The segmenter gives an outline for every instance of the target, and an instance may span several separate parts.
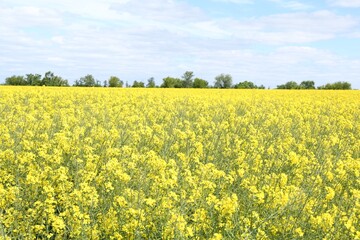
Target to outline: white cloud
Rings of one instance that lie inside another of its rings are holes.
[[[161,0],[145,1],[136,0],[120,1],[105,0],[101,1],[78,1],[62,0],[49,4],[47,0],[35,0],[30,2],[23,0],[14,1],[5,0],[9,5],[0,7],[0,69],[7,69],[0,74],[13,75],[11,74],[41,73],[50,70],[60,74],[71,81],[90,73],[101,80],[105,80],[110,75],[117,75],[125,81],[144,80],[153,75],[160,84],[162,76],[180,76],[185,71],[189,70],[211,82],[216,75],[222,72],[233,74],[235,81],[250,80],[260,84],[275,86],[279,83],[290,80],[303,80],[311,78],[321,81],[343,80],[360,78],[360,67],[353,67],[357,62],[325,51],[304,46],[308,43],[335,38],[340,35],[348,36],[353,32],[359,22],[354,17],[341,15],[328,11],[320,11],[280,14],[243,19],[227,18],[212,18],[203,11],[182,1]],[[284,5],[297,2],[291,1],[280,1]],[[264,46],[268,49],[264,52],[256,50]],[[345,77],[339,79],[341,74]]]
[[[276,0],[270,0],[268,1],[276,3],[285,8],[293,10],[307,10],[313,8],[311,5],[307,4],[298,1],[294,1]]]
[[[184,2],[175,1],[169,0],[155,0],[149,1],[133,0],[123,4],[113,3],[110,8],[118,13],[129,13],[142,19],[145,24],[149,20],[153,21],[166,22],[180,23],[194,21],[201,19],[205,17],[203,11]]]
[[[197,57],[191,68],[197,73],[206,74],[201,76],[206,77],[211,83],[216,75],[222,72],[229,73],[233,76],[234,82],[249,80],[259,84],[263,84],[267,87],[275,87],[280,84],[289,81],[295,81],[300,82],[304,80],[314,80],[318,86],[329,82],[342,81],[353,81],[360,78],[360,68],[359,61],[342,57],[334,54],[329,51],[321,50],[305,46],[283,46],[267,53],[261,53],[250,49],[224,50],[218,50],[202,52],[201,57]],[[359,88],[359,83],[352,86]]]
[[[17,27],[40,26],[58,26],[62,24],[61,16],[51,9],[47,9],[43,8],[26,6],[22,6],[20,7],[4,8],[0,8],[0,23],[2,23],[9,27]]]
[[[276,50],[275,56],[280,56],[284,57],[285,55],[285,62],[283,63],[292,64],[299,64],[303,62],[311,61],[313,63],[320,65],[331,67],[335,66],[339,59],[337,56],[328,51],[320,50],[315,48],[304,46],[284,46],[286,47],[281,47]]]
[[[324,10],[322,11],[317,11],[309,13],[293,13],[273,15],[262,17],[258,21],[260,25],[270,27],[274,29],[284,30],[289,31],[293,30],[298,31],[309,32],[330,33],[334,33],[346,31],[356,26],[358,22],[355,18],[348,16],[337,15],[329,11]]]
[[[231,35],[241,40],[254,41],[265,44],[274,44],[303,43],[307,43],[336,38],[337,35],[349,32],[358,25],[358,21],[354,17],[337,15],[328,11],[316,11],[309,13],[292,13],[272,15],[263,17],[250,19],[243,21],[239,21],[230,19],[219,21],[222,26],[220,28],[227,31]]]
[[[250,4],[254,3],[254,0],[213,0],[211,1],[218,2],[230,3],[239,4]]]
[[[347,36],[350,38],[360,38],[360,31],[356,32],[353,32],[348,34]]]
[[[62,36],[55,36],[50,39],[55,43],[60,44],[64,44],[64,37]]]
[[[333,6],[346,7],[360,7],[360,0],[331,0],[329,1]]]
[[[300,2],[294,1],[287,1],[289,2],[284,2],[283,5],[286,9],[287,8],[294,10],[307,10],[312,8],[312,6],[310,5],[305,4]]]

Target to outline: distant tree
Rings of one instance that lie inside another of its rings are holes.
[[[42,83],[40,84],[47,86],[51,86],[53,82],[53,78],[55,77],[54,73],[50,71],[48,71],[48,73],[47,71],[42,79]]]
[[[234,85],[234,88],[237,89],[265,89],[265,86],[263,85],[258,86],[252,82],[250,81],[246,81],[242,82],[238,82],[240,83]]]
[[[350,90],[352,89],[351,84],[352,83],[344,82],[336,82],[334,83],[329,83],[325,85],[318,87],[318,89],[331,90]]]
[[[328,84],[316,87],[318,88],[316,89],[323,90],[329,90],[329,88],[331,85],[329,82]]]
[[[195,78],[193,84],[193,88],[208,88],[208,82],[205,80],[199,78]]]
[[[26,79],[27,85],[34,86],[38,86],[42,85],[42,82],[41,75],[37,74],[26,74]]]
[[[96,81],[94,77],[90,74],[86,75],[86,76],[81,78],[81,79],[84,83],[84,86],[91,87],[95,86],[96,85]]]
[[[41,81],[41,85],[50,86],[67,86],[69,85],[67,80],[64,80],[62,77],[54,75],[54,73],[50,71],[46,72],[42,80]]]
[[[243,81],[245,82],[241,82],[237,84],[235,84],[234,88],[239,89],[256,89],[258,88],[253,82],[249,81]]]
[[[302,81],[299,86],[300,89],[315,89],[315,82],[313,81],[307,80],[309,81]]]
[[[89,74],[85,76],[80,78],[80,79],[75,81],[75,86],[93,87],[94,87],[98,84],[97,83],[94,77],[90,74]]]
[[[102,85],[101,86],[101,81],[97,80],[96,79],[95,87],[101,87]]]
[[[27,81],[26,80],[24,77],[25,76],[16,76],[14,75],[5,79],[5,85],[9,85],[22,86],[27,85]]]
[[[109,85],[107,80],[104,80],[103,83],[103,87],[108,87]]]
[[[5,82],[6,85],[21,85],[38,86],[42,85],[51,86],[68,86],[68,81],[63,79],[59,76],[54,75],[54,73],[50,72],[45,73],[45,75],[41,80],[41,75],[37,74],[26,74],[26,77],[22,76],[13,76],[6,79]]]
[[[279,85],[278,84],[277,89],[299,89],[299,85],[295,82],[294,81],[290,81],[282,85]]]
[[[154,77],[152,77],[147,80],[148,82],[146,86],[148,88],[155,88],[156,86],[155,82]]]
[[[138,81],[134,81],[132,87],[135,88],[144,88],[145,86],[144,82],[139,81],[138,83]]]
[[[344,82],[337,82],[336,84],[335,82],[335,87],[336,85],[338,89],[346,90],[350,90],[352,89],[351,84],[352,83]]]
[[[280,84],[282,85],[277,85],[276,89],[286,89],[285,84]]]
[[[111,76],[108,81],[109,88],[110,87],[123,87],[123,81],[119,80],[121,79],[115,76]]]
[[[289,89],[299,89],[299,85],[294,81],[289,81],[291,82],[288,82],[285,84],[288,90]]]
[[[232,84],[232,76],[229,74],[221,74],[217,76],[216,75],[215,80],[214,87],[217,88],[231,88]]]
[[[163,83],[161,85],[162,88],[180,88],[182,87],[182,83],[181,79],[169,77],[167,77],[163,79]]]
[[[192,71],[186,71],[181,78],[182,78],[182,87],[187,88],[192,88],[193,86],[193,79],[194,75]]]

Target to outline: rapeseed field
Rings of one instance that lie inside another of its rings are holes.
[[[38,87],[0,87],[0,239],[360,239],[360,91],[314,91],[157,89],[61,88]]]

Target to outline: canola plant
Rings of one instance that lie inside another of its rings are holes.
[[[360,239],[360,91],[314,91],[157,89],[61,88],[38,87],[0,87],[0,239]]]

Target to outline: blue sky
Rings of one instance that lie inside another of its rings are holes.
[[[72,82],[90,73],[98,80],[103,81],[114,75],[131,84],[134,80],[146,82],[148,78],[153,77],[159,85],[166,76],[179,77],[186,71],[193,71],[196,76],[207,80],[212,84],[216,75],[223,73],[232,74],[234,83],[246,80],[272,88],[289,81],[315,80],[317,86],[334,81],[347,81],[352,83],[353,88],[360,89],[360,0],[334,0],[312,1],[279,0],[143,0],[31,0],[1,0],[0,5],[0,82],[10,75],[24,75],[28,73],[37,73],[42,74],[50,70]]]

